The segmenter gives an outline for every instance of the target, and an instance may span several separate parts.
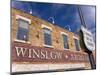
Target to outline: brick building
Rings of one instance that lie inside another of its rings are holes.
[[[82,50],[79,44],[79,36],[75,35],[74,33],[60,27],[56,25],[50,23],[41,19],[24,12],[20,10],[13,8],[12,7],[11,13],[12,11],[11,17],[12,21],[11,30],[11,34],[12,40],[11,38],[12,48],[12,72],[19,72],[28,71],[32,71],[55,70],[65,70],[82,69],[91,69],[91,67],[87,53],[84,52],[84,50]]]

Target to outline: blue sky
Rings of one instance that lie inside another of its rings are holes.
[[[52,17],[53,18],[55,23],[54,24],[59,26],[63,28],[69,29],[70,28],[72,32],[77,33],[77,32],[80,28],[81,24],[78,12],[77,7],[76,5],[66,4],[50,3],[33,2],[27,2],[15,1],[13,0],[11,4],[12,7],[19,9],[27,13],[31,12],[29,11],[32,10],[32,15],[47,21],[52,23],[53,22],[51,18],[49,17]],[[95,6],[88,6],[80,5],[81,8],[83,13],[87,28],[93,33],[94,39],[95,40],[96,31],[95,14]]]

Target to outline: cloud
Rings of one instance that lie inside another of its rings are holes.
[[[89,6],[85,7],[82,7],[85,20],[88,28],[90,29],[95,26],[95,7]]]
[[[54,3],[53,5],[52,3],[51,10],[52,12],[53,10],[53,15],[55,15],[60,12],[61,11],[59,10],[63,10],[61,9],[67,5],[61,4]],[[66,8],[67,8],[67,7],[66,6]],[[58,11],[59,11],[59,12],[58,12]]]
[[[42,14],[41,16],[38,12],[35,11],[32,11],[32,15],[36,16],[37,17],[41,18]]]

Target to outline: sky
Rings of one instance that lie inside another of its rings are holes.
[[[30,2],[18,1],[12,0],[11,5],[11,7],[13,7],[23,11],[30,14],[30,11],[32,11],[32,15],[42,19],[51,23],[53,23],[54,20],[54,24],[66,29],[70,31],[75,33],[76,34],[80,28],[81,26],[80,18],[79,15],[77,7],[77,5],[67,4],[50,3],[36,2]],[[86,25],[87,29],[88,29],[92,32],[94,39],[95,42],[96,28],[96,22],[95,15],[96,11],[95,6],[83,5],[79,5],[82,10]]]

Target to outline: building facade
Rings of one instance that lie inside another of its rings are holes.
[[[53,70],[61,70],[59,71],[65,70],[82,69],[91,69],[91,66],[89,61],[88,54],[81,49],[79,42],[79,36],[74,34],[74,33],[60,27],[56,25],[50,23],[41,19],[24,12],[20,10],[13,8],[12,7],[11,14],[12,12],[11,16],[12,22],[11,29],[11,33],[12,55],[12,72],[16,72],[33,71],[39,71],[48,70],[46,71]]]

